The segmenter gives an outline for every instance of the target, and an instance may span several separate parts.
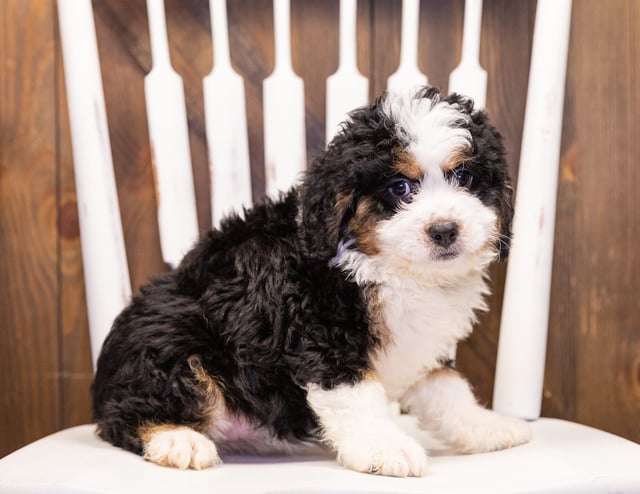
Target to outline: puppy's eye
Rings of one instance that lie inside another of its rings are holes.
[[[398,179],[393,182],[389,185],[387,189],[388,193],[400,199],[406,199],[411,193],[411,183],[406,179]]]
[[[473,177],[465,165],[464,164],[460,166],[449,172],[449,178],[454,180],[462,187],[469,188],[473,180]]]
[[[386,181],[378,191],[378,195],[382,202],[384,204],[392,210],[396,209],[400,203],[409,203],[412,201],[413,195],[416,192],[419,182],[400,176],[396,176]]]

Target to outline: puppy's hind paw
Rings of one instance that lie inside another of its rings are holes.
[[[338,450],[338,461],[345,467],[362,472],[395,477],[422,477],[426,473],[428,457],[424,449],[411,437],[402,435],[390,435],[386,437],[373,434],[372,437],[350,439],[341,444]]]
[[[205,436],[187,427],[165,426],[149,427],[141,433],[144,443],[144,458],[159,465],[173,467],[184,470],[189,468],[198,470],[210,467],[221,463],[215,444]]]

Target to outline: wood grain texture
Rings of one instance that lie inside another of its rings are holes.
[[[0,328],[0,455],[62,427],[59,375],[58,266],[56,219],[57,190],[56,149],[55,37],[51,2],[8,0],[0,4],[2,76],[0,80],[0,157]],[[19,27],[29,25],[27,30]]]
[[[570,265],[554,272],[554,280],[564,280],[565,289],[555,292],[561,300],[569,290],[576,295],[565,302],[564,311],[551,321],[550,344],[574,350],[566,365],[576,380],[564,380],[564,386],[574,385],[575,402],[572,411],[576,420],[603,428],[640,441],[640,376],[639,372],[640,346],[640,315],[638,241],[640,237],[640,170],[637,165],[640,149],[639,140],[640,88],[637,83],[640,61],[640,39],[637,28],[640,21],[640,4],[616,0],[605,5],[597,2],[590,5],[576,2],[573,13],[573,35],[570,47],[569,89],[575,141],[565,144],[560,194],[561,204],[573,209],[572,224],[561,223],[570,233],[556,229],[558,247],[565,250],[557,257]],[[564,369],[557,369],[561,373],[548,376],[547,380],[558,379]],[[565,367],[555,362],[549,370]],[[548,400],[554,402],[553,393]]]
[[[161,257],[157,219],[154,183],[151,165],[151,155],[144,100],[144,77],[151,67],[148,27],[144,0],[128,1],[94,1],[94,11],[106,106],[114,167],[132,287],[134,292],[153,275],[166,270]]]
[[[574,1],[560,169],[550,327],[543,405],[544,415],[580,421],[640,441],[640,263],[637,258],[640,235],[640,145],[639,141],[640,87],[637,83],[640,64],[640,5],[634,0]],[[89,420],[90,357],[71,151],[54,0],[5,0],[0,3],[0,247],[0,417],[0,456],[48,432]],[[151,67],[145,0],[93,0],[116,176],[134,291],[151,276],[165,270],[160,253],[142,80]],[[536,0],[484,0],[481,61],[488,74],[487,108],[505,139],[512,175],[517,175]],[[209,183],[202,103],[202,78],[213,66],[208,6],[205,0],[165,0],[172,61],[185,84],[200,229],[205,230],[210,221]],[[245,78],[254,200],[264,192],[262,120],[262,81],[274,68],[272,0],[235,0],[228,2],[230,47],[233,66]],[[324,144],[325,78],[336,69],[338,57],[338,0],[322,1],[292,0],[293,67],[306,83],[308,155],[313,157]],[[378,95],[399,63],[401,4],[398,0],[362,0],[358,2],[358,63],[362,73],[371,77],[371,98]],[[464,0],[421,0],[419,64],[432,83],[446,90],[449,74],[459,61]],[[492,267],[491,312],[481,315],[479,328],[459,349],[459,365],[485,404],[491,401],[505,264]]]

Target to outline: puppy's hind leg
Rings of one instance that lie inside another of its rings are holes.
[[[139,434],[143,443],[143,457],[150,461],[163,466],[174,467],[184,470],[189,468],[198,470],[210,467],[221,463],[215,444],[208,437],[188,427],[164,424],[162,425],[149,425],[140,427]]]
[[[152,362],[134,375],[127,375],[127,380],[117,375],[110,380],[118,386],[100,381],[94,387],[94,419],[97,423],[99,436],[117,446],[141,455],[148,460],[157,464],[182,469],[202,469],[221,463],[215,443],[203,433],[224,425],[225,404],[221,386],[204,370],[199,356],[194,355],[183,361],[179,360],[170,370],[170,375],[154,366]]]
[[[189,468],[198,470],[214,466],[222,463],[216,447],[212,440],[200,432],[188,426],[167,423],[163,424],[156,424],[152,422],[138,428],[138,434],[142,442],[142,453],[144,458],[160,465],[178,468],[183,470]],[[189,368],[193,374],[193,378],[186,380],[193,396],[197,396],[201,407],[194,411],[196,416],[207,417],[206,421],[209,427],[219,418],[224,410],[224,400],[219,387],[203,368],[199,357],[195,355],[188,359]],[[200,428],[204,425],[204,420]]]

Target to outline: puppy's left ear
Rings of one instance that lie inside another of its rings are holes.
[[[511,225],[514,211],[513,206],[513,190],[510,179],[506,178],[503,182],[501,192],[498,197],[497,211],[499,218],[499,226],[498,224],[499,237],[497,244],[499,259],[504,260],[508,255],[512,238]]]
[[[475,109],[472,99],[454,93],[445,99],[451,104],[455,104],[470,116],[470,130],[473,142],[473,159],[482,163],[483,171],[483,187],[478,192],[482,201],[494,209],[498,217],[498,230],[499,238],[495,241],[500,260],[508,256],[511,239],[511,223],[513,215],[513,191],[509,174],[509,170],[502,136],[490,122],[487,113],[482,109]]]
[[[490,122],[485,110],[474,110],[471,114],[474,129],[472,131],[474,141],[476,149],[474,151],[483,162],[488,176],[487,200],[498,216],[497,228],[499,237],[495,240],[499,260],[504,260],[508,255],[512,236],[511,225],[514,211],[513,206],[513,191],[502,136]]]

